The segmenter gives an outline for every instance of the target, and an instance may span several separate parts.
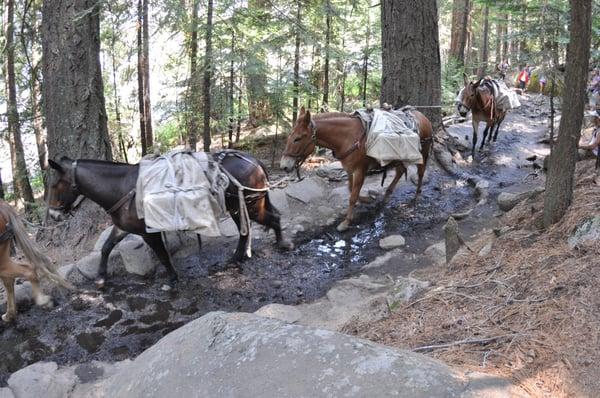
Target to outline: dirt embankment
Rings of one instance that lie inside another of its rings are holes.
[[[568,242],[574,231],[586,221],[600,214],[600,187],[593,182],[594,160],[579,162],[576,174],[577,183],[573,203],[562,221],[545,231],[540,228],[543,205],[543,194],[524,202],[502,217],[505,228],[484,234],[476,241],[468,243],[470,249],[464,249],[446,266],[431,267],[414,272],[414,277],[432,282],[433,287],[404,307],[396,309],[390,317],[374,324],[356,325],[355,334],[388,345],[425,352],[450,364],[510,377],[532,396],[549,397],[599,396],[600,387],[600,244],[596,243],[579,248],[572,248]]]

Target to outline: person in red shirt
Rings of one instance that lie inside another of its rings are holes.
[[[530,74],[529,67],[527,64],[521,71],[518,76],[517,80],[518,80],[519,87],[523,90],[525,89],[528,83],[530,78]]]

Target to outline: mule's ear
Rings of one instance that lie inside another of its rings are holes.
[[[469,80],[469,79],[466,73],[464,71],[463,74],[463,79],[465,87],[467,84],[468,86]]]
[[[60,164],[56,162],[51,159],[48,160],[48,161],[51,168],[56,170],[62,173],[64,173],[64,170]]]
[[[305,123],[308,125],[311,121],[311,115],[310,111],[306,111],[303,118]]]
[[[301,115],[305,114],[306,110],[304,106],[301,106],[300,110],[299,111],[299,115]]]

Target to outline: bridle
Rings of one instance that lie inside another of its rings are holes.
[[[317,144],[317,129],[316,124],[312,118],[311,119],[309,125],[311,132],[311,140],[299,151],[295,155],[288,152],[284,152],[283,155],[295,159],[295,164],[294,166],[297,170],[302,164],[307,156],[304,156],[306,149],[312,144],[316,146]]]
[[[73,192],[77,193],[78,189],[77,183],[76,180],[76,171],[78,163],[78,160],[73,160],[71,166],[71,188]],[[60,211],[64,211],[65,209],[65,205],[57,206],[52,206],[48,204],[48,208],[52,210]]]

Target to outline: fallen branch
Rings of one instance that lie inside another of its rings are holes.
[[[501,339],[512,338],[522,335],[519,333],[514,333],[512,334],[502,335],[481,339],[466,339],[449,343],[434,345],[423,346],[412,349],[412,351],[417,352],[426,351],[443,348],[447,348],[459,345],[472,344],[484,344]]]

